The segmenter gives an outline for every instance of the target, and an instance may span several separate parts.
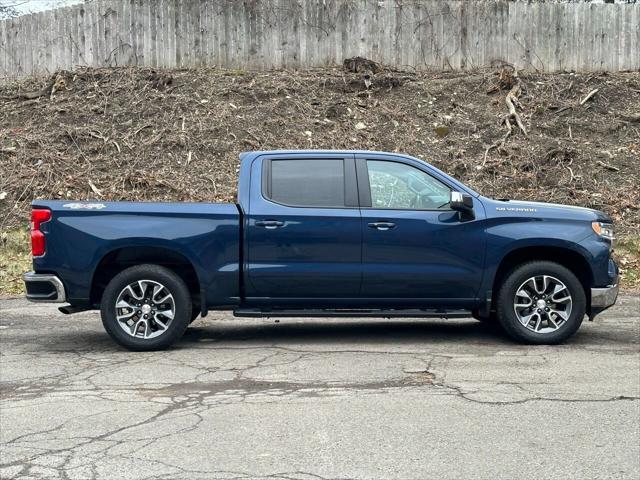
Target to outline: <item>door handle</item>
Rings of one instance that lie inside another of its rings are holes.
[[[257,221],[256,220],[255,225],[259,227],[263,227],[267,229],[273,229],[278,228],[284,226],[284,222],[283,221],[271,220],[260,220],[262,221]]]
[[[384,231],[389,230],[396,227],[395,223],[389,222],[371,222],[373,223],[368,223],[369,228],[374,228],[378,230]]]

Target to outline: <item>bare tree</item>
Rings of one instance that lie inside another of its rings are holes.
[[[85,0],[0,0],[0,19],[13,17],[25,14],[38,12],[53,9],[60,7],[67,6],[83,2]]]
[[[8,1],[4,0],[0,0],[0,19],[4,19],[14,17],[20,14],[19,13],[16,7],[23,3],[23,2]]]

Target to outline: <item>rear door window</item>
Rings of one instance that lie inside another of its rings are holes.
[[[290,206],[309,207],[345,207],[345,167],[343,159],[301,159],[299,160],[270,160],[271,167],[266,179],[263,179],[263,188],[266,197],[275,202]]]

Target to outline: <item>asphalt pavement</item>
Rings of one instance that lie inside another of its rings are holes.
[[[236,319],[227,313],[215,313],[195,322],[177,346],[165,352],[131,353],[115,345],[104,332],[97,311],[64,316],[51,305],[35,305],[18,298],[0,299],[0,478],[129,479],[468,479],[640,478],[640,297],[627,295],[594,322],[586,322],[567,345],[537,347],[514,344],[494,327],[472,320],[386,319]]]

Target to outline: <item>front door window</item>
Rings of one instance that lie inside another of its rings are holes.
[[[433,210],[448,208],[450,196],[450,189],[443,183],[423,171],[406,164],[388,161],[368,160],[367,164],[371,193],[372,208],[383,209],[400,209]]]

